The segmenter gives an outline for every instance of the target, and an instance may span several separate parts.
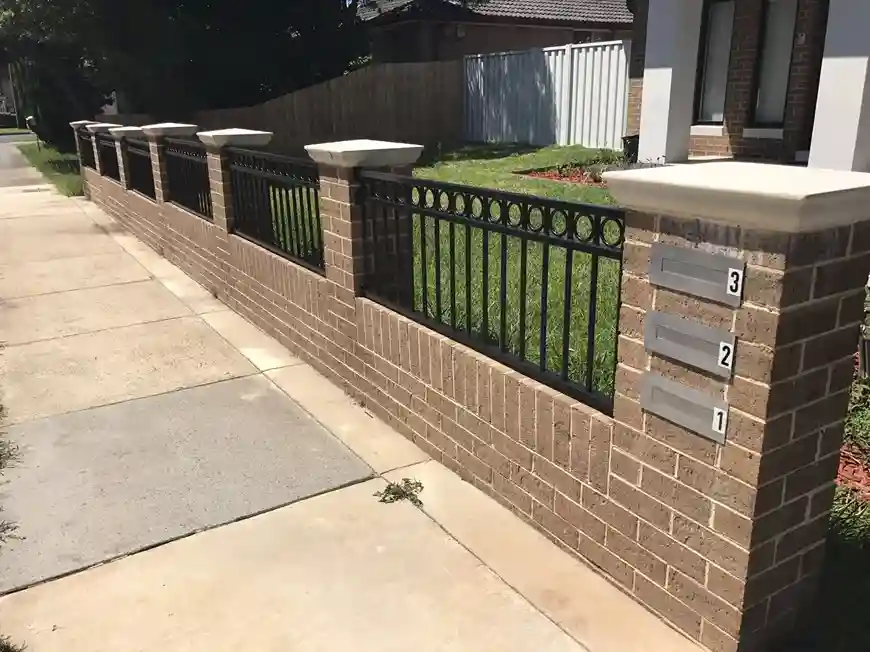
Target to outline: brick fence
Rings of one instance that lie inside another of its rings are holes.
[[[311,271],[232,233],[232,191],[224,151],[212,148],[208,154],[214,221],[209,221],[164,200],[160,187],[165,171],[160,137],[152,137],[151,147],[157,190],[154,202],[91,169],[83,168],[87,195],[133,233],[312,366],[434,458],[501,503],[566,550],[590,562],[625,591],[688,636],[714,651],[753,650],[787,631],[812,590],[820,568],[847,399],[870,251],[870,230],[859,225],[794,234],[763,231],[641,211],[628,211],[614,417],[609,417],[359,295],[362,278],[362,205],[355,203],[357,170],[326,165],[320,167],[320,203],[324,232],[325,276]],[[648,273],[654,243],[721,251],[746,264],[744,302],[730,308],[652,285]],[[740,340],[733,378],[725,381],[644,349],[644,320],[651,309],[733,330]],[[728,435],[723,446],[641,409],[642,376],[651,372],[730,400]]]

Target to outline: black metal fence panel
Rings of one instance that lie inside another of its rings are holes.
[[[177,204],[209,220],[213,220],[213,215],[206,150],[204,145],[198,141],[168,138],[165,143],[165,157],[167,180],[167,186],[164,190],[167,200]]]
[[[115,139],[111,136],[104,134],[95,134],[100,160],[101,174],[114,180],[120,182],[121,179]]]
[[[93,136],[85,129],[83,128],[78,130],[77,135],[81,153],[81,165],[92,169],[96,169],[95,156],[93,146]]]
[[[272,251],[323,274],[324,264],[323,239],[319,207],[319,179],[317,166],[311,161],[248,150],[233,148],[229,150],[233,208],[233,231]]]
[[[127,181],[129,188],[152,199],[156,196],[149,142],[132,139],[126,139],[123,144],[126,155],[127,173]]]
[[[552,387],[605,412],[612,412],[623,245],[625,229],[623,212],[615,208],[567,202],[364,170],[359,176],[364,197],[365,295]]]

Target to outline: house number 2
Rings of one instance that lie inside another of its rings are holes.
[[[734,347],[731,342],[721,341],[719,344],[719,349],[718,362],[719,366],[729,370],[733,370],[734,358]]]
[[[727,275],[726,293],[729,295],[738,297],[742,296],[744,277],[744,273],[742,269],[733,268],[729,268]]]

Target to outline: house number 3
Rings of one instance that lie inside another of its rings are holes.
[[[733,268],[729,268],[727,276],[726,292],[729,295],[738,297],[742,296],[744,277],[744,273],[742,269]]]

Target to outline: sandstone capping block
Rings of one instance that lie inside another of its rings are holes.
[[[118,127],[109,129],[109,133],[117,140],[123,140],[128,137],[139,138],[143,137],[145,135],[142,128],[133,126],[127,126],[123,127]]]
[[[395,167],[413,164],[419,157],[424,149],[422,145],[363,139],[316,144],[305,146],[306,151],[313,160],[320,164],[347,168],[362,167]]]
[[[870,219],[870,174],[847,171],[812,169],[790,166],[728,161],[677,165],[633,170],[607,172],[604,177],[610,191],[620,206],[633,210],[693,219],[702,216],[706,220],[762,230],[793,233],[822,230]]]
[[[198,126],[196,125],[180,123],[158,123],[154,124],[141,126],[142,131],[149,137],[164,137],[169,136],[173,137],[180,136],[192,136],[197,132]]]
[[[92,122],[86,125],[86,129],[92,134],[103,133],[107,133],[110,129],[120,127],[122,126],[114,123],[104,123]]]
[[[227,146],[248,147],[261,147],[267,145],[271,140],[273,136],[273,132],[261,131],[237,128],[231,128],[229,129],[216,130],[201,132],[196,134],[200,141],[204,143],[207,147],[218,148]]]

